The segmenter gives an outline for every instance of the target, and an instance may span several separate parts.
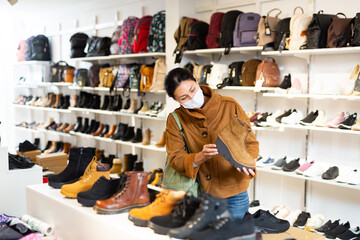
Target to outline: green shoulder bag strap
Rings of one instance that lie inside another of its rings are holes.
[[[187,152],[187,153],[191,153],[191,151],[189,147],[188,146],[188,145],[185,135],[184,131],[179,118],[177,114],[178,113],[173,112],[170,114],[172,114],[179,128],[181,134],[183,138],[185,144],[185,148]]]

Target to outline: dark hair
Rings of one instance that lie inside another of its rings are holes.
[[[174,98],[174,93],[176,89],[180,84],[183,81],[188,80],[192,80],[196,82],[196,80],[193,76],[191,72],[186,69],[182,68],[175,68],[169,72],[165,78],[165,82],[164,82],[166,93],[167,91],[168,96]]]

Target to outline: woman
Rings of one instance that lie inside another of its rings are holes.
[[[229,211],[234,219],[242,219],[245,213],[248,211],[249,201],[247,190],[250,181],[255,175],[255,171],[244,169],[236,169],[227,161],[222,156],[218,155],[218,151],[215,144],[219,131],[228,124],[232,116],[236,114],[238,118],[244,121],[250,126],[249,120],[239,104],[232,97],[225,97],[215,93],[208,86],[199,86],[192,74],[188,70],[181,68],[177,68],[170,71],[166,77],[165,82],[165,88],[168,96],[179,102],[181,106],[175,110],[181,122],[187,141],[189,147],[192,153],[188,154],[185,150],[184,145],[184,141],[174,118],[171,113],[167,118],[166,133],[166,148],[170,166],[179,173],[194,179],[198,176],[202,187],[205,191],[216,197],[227,198]],[[246,140],[246,149],[255,162],[259,152],[259,144],[252,131]]]

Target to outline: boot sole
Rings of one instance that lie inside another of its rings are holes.
[[[66,184],[70,184],[75,182],[79,180],[77,179],[73,179],[67,182],[56,182],[48,181],[48,185],[56,189],[61,189],[62,186]]]
[[[78,202],[79,203],[86,207],[93,207],[96,203],[98,200],[102,200],[110,198],[113,195],[109,195],[100,199],[95,200],[89,199],[84,198],[77,196],[77,200]]]
[[[143,227],[147,227],[148,226],[148,222],[150,221],[138,218],[135,217],[130,214],[129,213],[128,218],[129,220],[133,222],[135,226]]]
[[[230,164],[234,166],[235,168],[239,168],[242,170],[243,167],[245,167],[248,171],[249,169],[254,170],[254,167],[251,167],[243,165],[237,162],[232,156],[228,148],[222,140],[218,137],[215,144],[216,144],[219,154],[219,155],[223,156],[226,160],[230,162]],[[255,165],[255,160],[254,163]]]
[[[246,235],[235,237],[228,239],[229,240],[256,240],[256,233],[254,233],[252,234]]]
[[[76,194],[70,193],[62,190],[59,192],[65,196],[65,197],[73,199],[76,199],[77,195],[77,192]]]
[[[168,233],[171,229],[171,228],[164,227],[156,224],[150,221],[148,223],[148,227],[150,227],[154,232],[155,233],[162,235],[167,235]]]
[[[98,214],[103,214],[107,215],[116,214],[120,213],[127,212],[133,208],[139,208],[147,206],[150,203],[145,203],[147,204],[142,204],[134,205],[126,207],[125,207],[118,209],[107,209],[101,208],[95,205],[93,208]]]

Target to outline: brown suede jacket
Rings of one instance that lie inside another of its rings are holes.
[[[226,198],[244,192],[248,188],[251,177],[239,172],[227,161],[222,156],[218,155],[201,164],[195,169],[193,163],[195,154],[202,151],[204,144],[214,144],[217,138],[219,131],[229,122],[231,117],[235,114],[250,126],[250,121],[239,104],[232,97],[225,97],[215,93],[208,86],[200,86],[204,94],[210,97],[207,103],[200,109],[187,109],[181,106],[175,110],[180,120],[190,149],[192,153],[188,154],[185,150],[184,141],[174,118],[171,113],[167,118],[166,131],[166,149],[168,156],[170,165],[179,173],[194,179],[199,175],[199,179],[202,187],[205,191],[216,197]],[[259,144],[252,131],[246,140],[246,148],[249,154],[255,159],[259,156]]]

